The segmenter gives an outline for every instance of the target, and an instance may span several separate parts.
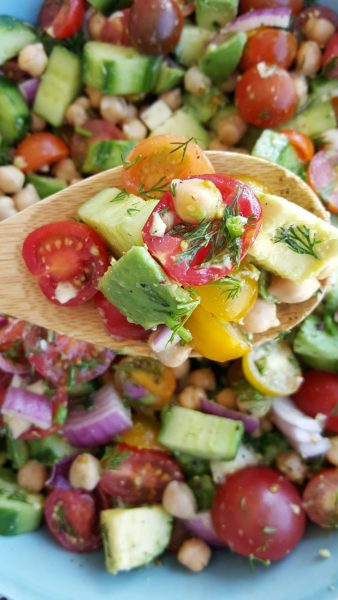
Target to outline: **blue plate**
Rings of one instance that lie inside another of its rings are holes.
[[[110,598],[121,600],[181,600],[185,599],[204,600],[208,598],[230,598],[234,600],[337,600],[338,596],[338,535],[314,527],[291,556],[267,569],[259,565],[252,571],[247,561],[226,551],[215,552],[210,568],[202,573],[192,575],[179,566],[174,558],[166,558],[162,566],[155,566],[114,577],[104,571],[103,556],[101,552],[83,556],[67,553],[57,546],[44,530],[38,533],[9,538],[0,537],[0,593],[14,600],[106,600]],[[41,0],[0,0],[0,10],[2,14],[9,14],[35,22]],[[332,557],[328,559],[319,558],[318,552],[322,548],[330,549]],[[337,0],[330,0],[323,3],[337,8]]]

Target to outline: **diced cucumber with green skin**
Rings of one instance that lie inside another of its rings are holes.
[[[236,17],[238,10],[238,0],[196,0],[196,21],[198,25],[207,29],[219,29]]]
[[[55,46],[49,58],[47,68],[43,76],[36,95],[33,107],[33,112],[43,118],[50,124],[57,127],[63,124],[67,109],[79,92],[81,85],[81,60],[77,55],[61,46]]]
[[[227,101],[224,95],[216,88],[212,88],[211,90],[206,92],[201,96],[197,96],[193,94],[187,93],[184,96],[184,105],[191,109],[199,122],[203,124],[207,123],[215,116],[219,109],[225,105]]]
[[[214,83],[219,84],[227,80],[239,64],[247,38],[246,34],[242,32],[231,32],[226,34],[222,43],[215,44],[211,42],[207,47],[205,53],[200,57],[199,65],[201,69]]]
[[[242,422],[207,414],[177,406],[173,406],[166,415],[159,434],[158,439],[162,444],[171,450],[185,452],[194,456],[210,460],[230,460],[235,457],[243,436],[244,428]]]
[[[162,323],[173,329],[177,329],[177,333],[186,341],[191,341],[191,335],[183,326],[179,326],[181,319],[191,314],[198,304],[199,300],[192,299],[189,293],[168,278],[158,263],[152,257],[145,247],[133,247],[121,258],[117,261],[113,262],[99,282],[98,287],[105,297],[125,315],[130,322],[138,324],[147,329],[152,329]]]
[[[18,55],[19,52],[26,46],[36,41],[37,35],[31,26],[11,16],[1,15],[0,18],[0,65],[1,65],[8,60]]]
[[[32,494],[28,493],[22,488],[16,484],[6,479],[0,479],[0,535],[7,536],[15,535],[30,532],[36,530],[40,526],[43,512],[43,496],[36,494]]]
[[[80,220],[87,224],[97,231],[112,250],[115,256],[120,256],[125,253],[133,246],[143,246],[142,229],[158,202],[157,200],[150,200],[146,201],[132,194],[125,194],[121,196],[121,191],[116,188],[106,188],[80,206],[78,213]],[[120,194],[121,200],[117,199]]]
[[[31,457],[49,466],[50,466],[75,452],[75,450],[65,439],[55,434],[40,439],[28,441],[29,452]]]
[[[300,159],[293,147],[290,143],[286,135],[277,132],[270,129],[266,129],[262,133],[255,145],[252,151],[252,155],[269,161],[278,164],[300,176],[305,176],[305,162]]]
[[[318,78],[316,79],[310,80],[310,88],[311,92],[308,99],[308,102],[311,106],[315,104],[319,104],[323,102],[327,102],[331,99],[338,96],[338,80],[329,80]]]
[[[40,198],[43,199],[60,191],[61,191],[67,187],[67,182],[64,180],[52,177],[46,177],[38,175],[32,173],[27,175],[26,182],[33,184]]]
[[[82,168],[83,173],[94,174],[121,165],[124,160],[130,151],[136,144],[136,142],[131,140],[102,140],[100,141],[93,142],[89,145],[86,158]]]
[[[17,86],[12,82],[3,77],[0,76],[0,135],[3,141],[8,144],[12,144],[18,141],[25,136],[29,129],[31,121],[30,111],[28,106]]]
[[[88,0],[89,4],[90,4],[98,11],[104,14],[109,15],[115,11],[130,7],[132,4],[132,0]]]
[[[310,137],[317,137],[324,133],[326,130],[336,128],[337,124],[337,120],[334,109],[330,102],[322,102],[324,103],[312,106],[300,113],[290,120],[282,124],[278,129],[293,129]]]
[[[24,440],[14,439],[8,436],[6,442],[8,458],[11,462],[14,469],[18,469],[28,461],[29,457],[29,452],[27,444]]]
[[[105,559],[107,571],[113,574],[123,571],[127,571],[148,564],[163,553],[169,544],[172,528],[172,517],[159,505],[153,505],[126,509],[118,508],[101,511],[101,528],[105,554]]]
[[[293,350],[304,364],[312,368],[330,372],[338,373],[338,335],[332,335],[332,332],[327,330],[325,321],[316,315],[311,315],[300,326],[293,341]]]
[[[200,124],[190,109],[186,108],[187,109],[179,109],[161,125],[152,131],[151,136],[168,134],[173,135],[177,135],[185,137],[188,139],[194,138],[198,144],[203,149],[207,149],[209,144],[210,136],[206,129]]]
[[[193,25],[187,24],[183,28],[181,36],[175,51],[175,55],[178,62],[184,66],[189,67],[196,63],[203,54],[207,44],[212,39],[213,35],[210,31]]]
[[[178,67],[174,67],[167,65],[163,63],[160,68],[159,74],[156,85],[154,91],[155,94],[160,94],[169,90],[177,86],[182,82],[184,75],[184,70]]]
[[[162,59],[155,56],[147,56],[139,53],[133,48],[120,46],[99,42],[92,41],[86,43],[84,47],[84,54],[83,77],[85,83],[106,94],[117,95],[140,94],[152,91],[155,87],[157,80]]]

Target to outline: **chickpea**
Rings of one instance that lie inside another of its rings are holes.
[[[199,410],[201,401],[207,398],[207,396],[204,389],[197,387],[189,385],[184,388],[178,395],[178,400],[179,404],[185,408],[193,409],[194,410]]]
[[[331,446],[331,447],[326,454],[326,457],[329,462],[333,465],[337,467],[338,467],[338,436],[334,436],[330,438]]]
[[[0,198],[0,221],[2,221],[16,214],[17,211],[14,205],[13,199],[9,196],[1,195]]]
[[[307,103],[308,97],[308,82],[306,78],[303,74],[296,72],[290,73],[290,74],[294,82],[297,99],[297,103],[299,108],[303,107]]]
[[[23,210],[28,207],[34,204],[40,200],[40,198],[33,184],[27,184],[24,188],[13,196],[13,200],[16,208],[19,211]]]
[[[281,324],[277,316],[277,308],[275,304],[264,300],[260,298],[258,298],[250,312],[245,317],[243,321],[243,329],[247,332],[255,334],[256,333],[262,333]]]
[[[128,104],[127,107],[127,113],[126,122],[128,123],[138,118],[138,111],[137,107],[133,104]]]
[[[316,42],[310,41],[305,42],[301,43],[298,49],[296,57],[296,65],[300,72],[306,76],[312,76],[316,74],[320,68],[321,62],[321,53],[320,48]]]
[[[76,488],[81,488],[91,492],[96,487],[100,479],[100,461],[92,455],[88,453],[84,453],[77,456],[72,463],[69,472],[69,481],[72,486]]]
[[[190,369],[190,359],[186,359],[180,366],[173,368],[173,372],[176,379],[182,379],[189,373]]]
[[[196,512],[197,508],[195,496],[190,488],[186,483],[179,481],[171,481],[165,488],[162,499],[162,504],[165,510],[170,514],[178,518],[185,519],[192,518]]]
[[[224,144],[228,146],[232,146],[238,143],[245,133],[247,129],[247,124],[237,112],[234,112],[223,119],[218,123],[217,130],[217,134],[220,141]]]
[[[237,408],[237,400],[235,392],[230,388],[225,388],[218,392],[215,398],[216,402],[220,404],[226,408],[228,408],[232,410]]]
[[[209,150],[222,151],[226,151],[228,150],[228,146],[227,146],[221,142],[218,138],[215,137],[211,139],[209,143]]]
[[[0,188],[4,193],[9,194],[17,192],[22,189],[24,184],[25,178],[24,174],[17,167],[10,165],[6,166],[0,166]]]
[[[74,181],[80,179],[80,174],[77,170],[74,161],[70,158],[64,158],[56,164],[53,168],[53,173],[56,178],[62,179],[69,183]]]
[[[313,296],[315,292],[319,289],[320,285],[319,281],[314,278],[310,278],[300,283],[296,283],[288,279],[276,276],[273,276],[267,292],[279,301],[290,304],[295,304],[304,302]]]
[[[276,457],[276,465],[279,470],[291,481],[298,484],[302,484],[306,477],[308,469],[301,456],[294,450],[282,452]]]
[[[173,89],[163,93],[160,95],[160,99],[165,102],[170,109],[174,111],[178,109],[182,104],[183,100],[182,97],[182,93],[180,89],[181,88],[175,88]]]
[[[90,36],[91,39],[95,40],[99,40],[100,38],[101,32],[104,25],[106,21],[106,17],[104,17],[104,15],[99,12],[94,12],[90,17],[87,24],[88,32]]]
[[[119,123],[125,121],[128,115],[128,106],[126,101],[122,98],[115,96],[103,96],[100,102],[100,111],[102,118],[113,123]]]
[[[211,82],[210,78],[205,75],[198,67],[194,66],[188,69],[185,73],[184,78],[184,86],[187,91],[194,95],[201,95],[205,92],[209,90],[211,86]]]
[[[17,474],[17,483],[28,491],[34,493],[39,493],[44,487],[48,477],[47,469],[44,465],[36,460],[30,460],[20,468]]]
[[[204,219],[209,220],[222,217],[224,207],[221,193],[213,182],[195,178],[187,180],[174,179],[171,184],[171,188],[173,191],[175,209],[179,217],[187,223],[196,224],[200,223]]]
[[[42,43],[34,43],[26,46],[21,50],[18,56],[18,64],[20,68],[28,73],[33,77],[39,77],[44,71],[48,63],[48,58]]]
[[[46,126],[46,122],[45,120],[34,113],[32,113],[31,122],[31,128],[33,132],[39,132],[45,130]]]
[[[202,540],[198,538],[192,538],[185,541],[181,546],[177,555],[178,561],[187,568],[193,572],[197,572],[201,571],[206,568],[210,560],[211,556],[211,550],[209,546]]]
[[[320,47],[324,47],[335,32],[335,27],[333,23],[329,20],[324,18],[318,18],[312,17],[307,20],[302,30],[306,38],[317,43]]]
[[[210,368],[201,368],[191,372],[188,379],[188,384],[192,386],[199,387],[207,391],[211,391],[215,389],[216,383],[215,376],[213,372]]]
[[[188,344],[182,346],[178,344],[173,345],[169,346],[164,350],[157,353],[157,357],[163,365],[173,368],[180,368],[188,359],[191,353],[192,349],[190,345]]]
[[[69,124],[80,127],[84,125],[88,118],[87,110],[85,106],[83,106],[82,102],[78,102],[76,101],[67,108],[66,115],[66,119]]]
[[[140,141],[147,137],[147,129],[144,124],[140,120],[135,118],[134,120],[127,121],[123,124],[122,129],[127,139],[132,139]]]
[[[98,90],[97,90],[91,86],[87,85],[85,89],[86,92],[89,98],[90,104],[93,108],[98,108],[100,107],[100,103],[103,96],[103,94]]]

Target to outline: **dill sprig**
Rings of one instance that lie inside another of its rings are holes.
[[[225,288],[222,292],[226,297],[227,300],[234,299],[238,296],[242,288],[243,281],[232,276],[228,276],[220,280],[211,283],[207,285],[225,286]]]
[[[188,145],[192,142],[197,143],[195,138],[191,136],[187,141],[183,142],[171,142],[171,145],[177,146],[174,149],[169,152],[169,154],[172,154],[181,150],[182,150],[182,154],[181,161],[182,163],[184,159],[187,151]]]
[[[124,169],[127,170],[129,169],[139,162],[142,158],[141,154],[140,156],[139,154],[135,159],[131,161],[127,161],[124,157],[122,153],[121,156],[121,163]]]
[[[296,253],[311,256],[319,260],[319,257],[316,251],[315,247],[323,241],[318,238],[316,232],[311,233],[309,227],[305,225],[291,225],[288,227],[284,227],[282,226],[278,228],[276,233],[272,238],[273,243],[279,243],[281,242],[287,245],[290,249]]]
[[[147,199],[151,199],[155,197],[156,194],[162,194],[167,191],[167,190],[169,183],[166,178],[165,176],[162,176],[153,186],[147,189],[145,188],[144,184],[140,184],[137,189],[137,194]]]
[[[121,189],[121,190],[110,202],[120,201],[124,200],[128,198],[129,194],[125,189]]]

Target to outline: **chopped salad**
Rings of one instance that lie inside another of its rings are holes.
[[[88,0],[44,0],[36,28],[9,16],[0,16],[0,219],[4,219],[87,176],[122,164],[121,188],[107,188],[82,205],[74,221],[49,224],[32,232],[25,241],[22,255],[46,298],[59,305],[75,306],[92,298],[113,338],[148,340],[155,356],[123,356],[4,315],[0,317],[0,536],[18,535],[38,530],[43,520],[56,542],[71,552],[89,552],[104,547],[106,567],[113,574],[149,564],[166,552],[174,552],[182,565],[195,572],[206,568],[213,552],[226,547],[246,558],[266,564],[286,557],[303,538],[307,519],[326,529],[337,528],[338,456],[338,281],[335,274],[338,234],[334,226],[337,209],[337,105],[338,13],[325,7],[306,7],[304,0],[195,0]],[[225,150],[229,148],[280,164],[308,182],[330,212],[331,224],[274,195],[249,172],[236,179],[215,172],[204,149]],[[320,292],[321,281],[330,276],[330,287],[321,305],[296,329],[267,343],[251,347],[251,336],[278,325],[278,304],[304,302]]]

